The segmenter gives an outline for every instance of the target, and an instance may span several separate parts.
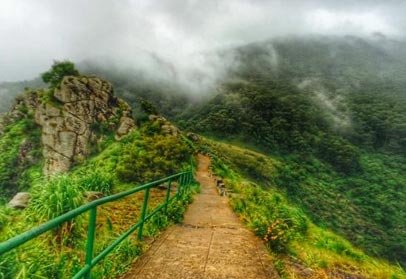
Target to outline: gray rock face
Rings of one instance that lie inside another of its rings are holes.
[[[180,135],[180,130],[169,121],[165,118],[161,116],[155,115],[149,115],[149,120],[152,122],[158,122],[161,128],[161,132],[165,135],[169,135],[176,136]]]
[[[68,171],[73,163],[83,160],[90,152],[89,146],[97,137],[92,127],[100,125],[106,126],[116,131],[116,138],[120,139],[136,127],[134,120],[130,117],[132,113],[129,105],[123,101],[114,96],[112,85],[108,82],[96,77],[78,77],[66,76],[61,83],[60,89],[56,89],[53,95],[54,101],[41,104],[38,104],[35,110],[35,120],[42,128],[42,134],[43,154],[45,159],[44,172],[47,175]]]
[[[128,134],[131,130],[135,128],[135,124],[133,119],[129,117],[125,116],[124,116],[120,118],[120,121],[119,126],[116,132],[116,139],[119,140],[124,136]]]
[[[8,205],[10,208],[19,209],[23,209],[27,207],[29,202],[31,198],[30,194],[27,192],[20,192],[16,194],[8,204]]]

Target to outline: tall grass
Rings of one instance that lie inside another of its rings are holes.
[[[82,268],[84,256],[83,252],[86,244],[86,223],[80,218],[72,222],[67,222],[55,231],[43,235],[30,241],[16,250],[11,251],[0,257],[0,279],[16,278],[20,279],[43,278],[55,278],[60,279],[69,278]],[[53,178],[49,181],[35,186],[37,191],[29,208],[30,215],[25,222],[31,222],[29,226],[39,221],[51,219],[79,206],[83,203],[83,190],[80,180],[63,175]],[[124,241],[93,270],[93,278],[115,278],[126,271],[142,252],[147,249],[145,242],[138,242],[135,234]],[[174,200],[168,205],[167,215],[162,210],[155,215],[144,225],[144,237],[154,237],[162,230],[171,224],[181,221],[186,207],[192,200],[192,196],[198,189],[198,184],[192,185],[192,191],[188,191],[178,200]],[[106,233],[99,230],[109,230],[108,226],[100,226],[98,231],[95,251],[102,251],[119,235]],[[6,215],[9,209],[0,209],[0,216]],[[3,222],[7,226],[9,221],[6,217]]]
[[[61,175],[44,181],[40,184],[35,185],[32,191],[33,197],[29,207],[32,214],[41,219],[49,220],[59,216],[82,205],[84,201],[83,196],[83,191],[75,179],[66,175]]]
[[[89,173],[81,175],[79,179],[79,183],[83,189],[84,189],[88,191],[94,191],[101,192],[107,195],[111,194],[113,189],[113,184],[114,180],[112,175],[109,173],[104,172],[99,170],[94,170]]]

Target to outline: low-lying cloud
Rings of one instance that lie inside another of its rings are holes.
[[[85,60],[109,60],[120,66],[145,70],[152,75],[162,78],[173,78],[192,87],[207,86],[226,68],[222,65],[235,63],[232,58],[226,61],[213,55],[209,60],[207,54],[217,50],[279,36],[301,34],[349,34],[367,36],[374,32],[379,32],[392,37],[403,37],[406,29],[406,20],[403,13],[406,8],[406,1],[356,1],[297,0],[285,1],[246,0],[214,1],[180,0],[176,1],[136,0],[73,0],[69,1],[53,0],[32,1],[28,0],[1,0],[0,8],[0,82],[33,78],[50,67],[53,60],[69,59],[78,62]],[[277,55],[270,48],[270,63],[277,64]],[[187,82],[197,76],[200,82]]]

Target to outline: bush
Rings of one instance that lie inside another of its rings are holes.
[[[68,61],[54,61],[54,62],[50,70],[46,72],[41,75],[42,78],[45,83],[49,83],[51,88],[56,88],[61,83],[62,79],[66,76],[78,76],[79,74],[78,70],[75,69],[75,65],[72,62]]]
[[[36,185],[33,192],[34,194],[29,206],[30,214],[34,219],[38,218],[41,220],[50,220],[76,208],[84,203],[82,188],[78,186],[77,181],[65,175],[61,175],[53,178],[45,182],[43,186]],[[80,227],[75,225],[79,222],[77,218],[66,222],[59,226],[54,231],[56,237],[55,240],[58,244],[73,245],[75,238],[78,237],[77,232],[79,232]]]
[[[158,135],[151,137],[145,137],[126,146],[123,151],[122,157],[117,166],[117,174],[120,179],[127,182],[143,182],[155,180],[181,171],[183,165],[188,162],[191,152],[186,144],[176,137]]]
[[[290,242],[305,235],[307,228],[307,220],[302,212],[290,206],[280,195],[269,192],[262,189],[253,184],[244,184],[244,188],[238,188],[241,186],[235,186],[240,195],[232,199],[232,205],[235,210],[242,215],[247,222],[249,227],[253,229],[257,235],[261,237],[274,252],[285,252]]]
[[[50,220],[78,207],[83,204],[83,195],[82,190],[78,185],[77,181],[66,175],[60,175],[62,176],[57,176],[47,181],[42,185],[34,185],[33,197],[30,205],[30,209],[35,215],[42,219],[46,219]]]
[[[109,173],[104,173],[100,171],[96,170],[90,173],[82,175],[78,182],[81,187],[85,190],[90,191],[94,191],[101,192],[105,194],[111,194],[113,186],[113,178],[111,174]]]

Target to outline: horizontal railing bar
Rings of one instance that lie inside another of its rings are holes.
[[[120,243],[125,239],[141,225],[142,221],[141,219],[139,222],[132,227],[125,233],[122,235],[117,239],[108,247],[96,256],[93,260],[91,264],[91,268],[92,267],[94,266],[108,254]],[[165,202],[157,207],[149,214],[145,217],[144,222],[144,223],[150,218],[162,209],[166,204]],[[168,205],[173,199],[177,196],[173,196],[172,198],[168,200]]]
[[[142,220],[141,220],[127,231],[127,232],[122,235],[117,239],[108,247],[96,256],[93,260],[91,266],[92,267],[95,265],[117,246],[120,243],[126,238],[140,226],[142,222]],[[164,203],[155,208],[152,212],[145,217],[144,222],[145,222],[154,215],[165,206],[165,203]],[[173,200],[174,196],[169,201]]]
[[[65,222],[70,220],[87,211],[93,208],[122,198],[140,191],[156,186],[161,183],[168,181],[170,179],[176,178],[188,172],[182,172],[156,181],[155,181],[142,185],[126,191],[102,198],[96,200],[81,206],[75,209],[53,219],[39,226],[14,237],[4,242],[0,243],[0,255],[9,251],[42,234],[56,227]]]
[[[82,278],[85,274],[91,270],[91,266],[89,265],[85,265],[79,272],[72,277],[72,279],[77,279]]]
[[[111,245],[106,248],[93,259],[91,263],[91,267],[92,267],[98,263],[101,260],[108,254],[119,244],[125,239],[132,233],[141,225],[141,221],[140,221],[129,229],[127,231],[114,241],[113,241]]]
[[[157,207],[149,214],[145,217],[144,222],[146,221],[162,209],[165,205],[166,204],[162,204]]]

